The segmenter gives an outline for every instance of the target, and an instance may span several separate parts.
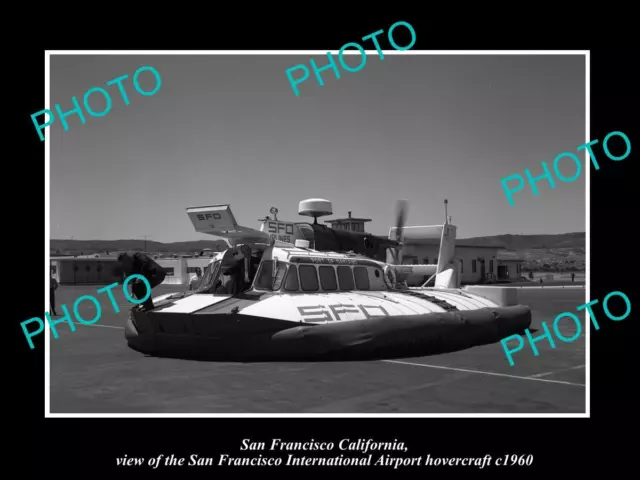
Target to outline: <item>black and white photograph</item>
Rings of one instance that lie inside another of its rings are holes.
[[[46,139],[49,326],[25,325],[25,346],[38,334],[45,339],[45,413],[47,417],[240,416],[364,417],[589,416],[589,340],[591,322],[584,307],[588,297],[588,179],[594,175],[587,150],[578,148],[589,142],[589,51],[475,51],[371,50],[363,57],[355,48],[329,58],[327,51],[49,52],[47,113],[39,116],[32,135]],[[620,156],[625,143],[611,138],[611,152]],[[623,311],[622,302],[611,300],[611,311]],[[604,159],[601,143],[593,149]]]

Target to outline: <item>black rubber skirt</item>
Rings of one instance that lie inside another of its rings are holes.
[[[366,360],[417,357],[453,352],[473,347],[495,343],[508,336],[522,333],[531,325],[531,311],[527,306],[515,306],[419,315],[384,317],[319,324],[307,324],[235,314],[207,315],[178,314],[168,318],[161,313],[132,311],[125,328],[125,337],[129,347],[141,353],[154,356],[221,361],[261,362],[272,361],[323,361]]]

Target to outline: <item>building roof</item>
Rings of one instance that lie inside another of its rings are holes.
[[[364,218],[360,218],[352,217],[352,212],[348,210],[348,217],[344,218],[332,219],[327,219],[326,221],[331,224],[335,223],[348,222],[370,222],[371,220],[372,219]]]
[[[117,261],[117,257],[105,256],[98,257],[76,256],[50,256],[50,260],[63,261],[92,261],[96,262],[103,261]]]
[[[500,261],[506,262],[510,261],[519,262],[525,262],[525,259],[517,256],[516,252],[508,251],[500,251],[499,253],[498,251],[497,259]]]
[[[369,222],[373,220],[364,218],[349,217],[345,217],[347,218],[344,218],[325,220],[329,223],[352,222]]]
[[[500,245],[478,244],[473,244],[467,243],[463,240],[456,240],[456,247],[469,248],[479,248],[492,249],[497,250],[504,249],[504,246]],[[419,241],[415,241],[406,242],[406,245],[429,245],[440,246],[440,240],[438,239],[428,238],[430,239],[422,239]],[[382,239],[387,239],[387,236],[379,235],[378,237]]]

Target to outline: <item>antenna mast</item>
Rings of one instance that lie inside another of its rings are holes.
[[[445,214],[445,223],[448,223],[449,219],[448,214],[448,200],[446,199],[444,200]]]

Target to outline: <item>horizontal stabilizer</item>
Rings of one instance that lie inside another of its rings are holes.
[[[196,232],[208,234],[227,239],[231,244],[246,243],[269,243],[269,235],[253,228],[238,225],[229,204],[200,207],[193,207],[187,208],[187,213],[196,231]]]

